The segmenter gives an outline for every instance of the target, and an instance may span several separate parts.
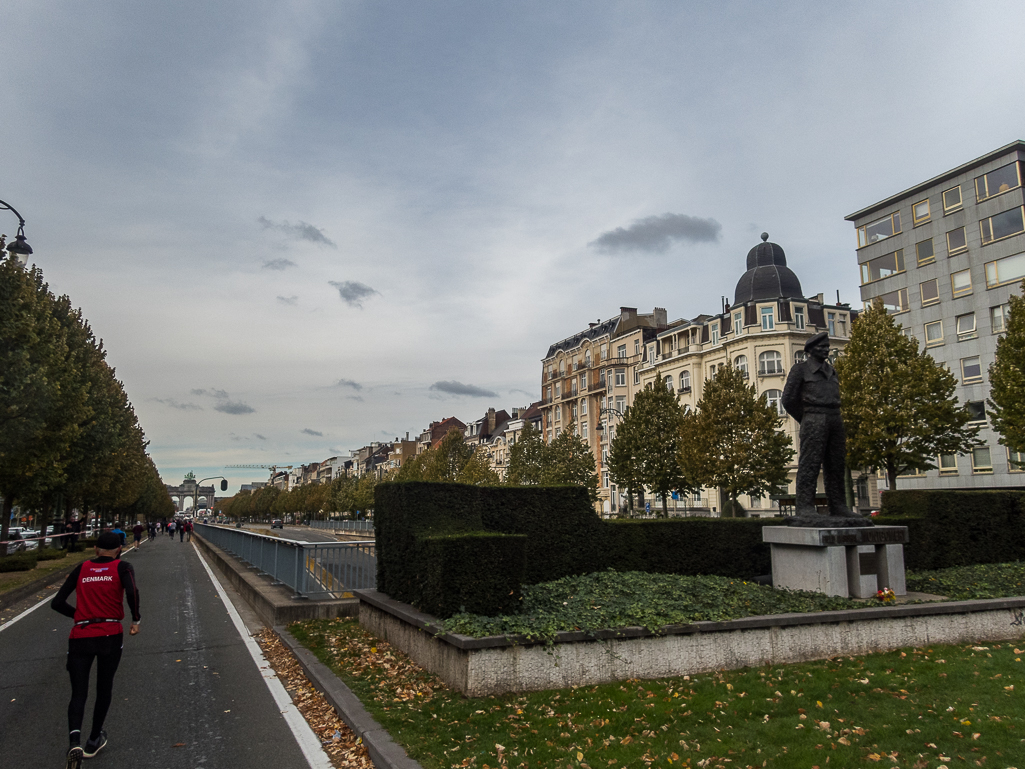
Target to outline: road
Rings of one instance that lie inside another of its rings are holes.
[[[264,678],[274,678],[251,657],[252,640],[242,636],[193,544],[160,536],[125,556],[134,565],[141,594],[141,632],[132,638],[125,634],[124,652],[115,683],[113,703],[105,726],[110,742],[99,757],[109,769],[148,767],[186,769],[243,766],[251,769],[329,766],[315,736],[296,713],[275,678],[270,685],[279,687],[277,702]],[[44,605],[0,631],[0,754],[4,766],[63,767],[67,742],[66,711],[70,688],[64,664],[71,621]],[[90,697],[83,732],[91,726],[92,702]]]

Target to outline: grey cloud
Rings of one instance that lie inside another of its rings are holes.
[[[347,396],[347,399],[359,402],[364,402],[364,398],[362,396],[354,395],[352,396]]]
[[[202,410],[202,407],[192,403],[185,403],[177,401],[173,399],[162,399],[156,398],[155,401],[179,410]]]
[[[347,387],[359,391],[363,390],[362,385],[352,380],[346,379],[341,379],[337,382],[336,386],[341,387]]]
[[[294,306],[298,304],[298,296],[283,297],[285,296],[277,296],[277,300],[285,305]]]
[[[200,388],[191,390],[191,394],[198,396],[208,396],[223,400],[229,398],[228,392],[218,389],[211,389],[209,390]]]
[[[350,281],[341,282],[335,281],[329,281],[329,284],[338,289],[341,299],[350,305],[362,309],[362,300],[379,292],[370,287],[358,282]]]
[[[455,381],[438,381],[430,386],[430,390],[458,396],[483,397],[497,397],[497,393],[472,385],[465,384]]]
[[[303,221],[293,224],[288,221],[274,222],[261,215],[257,221],[266,229],[272,229],[282,232],[291,238],[297,240],[303,240],[335,248],[338,246],[326,236],[323,230]]]
[[[286,270],[290,267],[297,267],[298,265],[290,259],[284,258],[280,258],[272,260],[264,262],[263,267],[265,269],[280,271]]]
[[[256,410],[245,403],[237,401],[226,400],[215,404],[214,409],[220,412],[229,414],[238,415],[253,413]]]
[[[680,214],[666,213],[660,216],[652,216],[634,221],[628,228],[620,227],[603,233],[595,240],[588,244],[600,252],[609,254],[630,251],[640,251],[652,253],[662,253],[668,250],[673,242],[715,242],[719,240],[722,227],[716,220],[710,218],[706,219]]]
[[[255,437],[260,440],[265,441],[267,440],[266,437],[260,434],[254,434]]]
[[[301,432],[304,434],[321,437],[323,436],[323,432],[316,431],[308,428],[304,428]]]

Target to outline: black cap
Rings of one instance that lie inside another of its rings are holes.
[[[809,338],[805,343],[804,346],[805,351],[809,351],[811,347],[816,345],[823,341],[828,342],[828,334],[826,331],[822,331]]]
[[[96,547],[102,550],[115,550],[122,547],[121,537],[113,532],[106,532],[101,534],[100,534],[96,541]]]

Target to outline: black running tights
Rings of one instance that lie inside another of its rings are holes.
[[[70,674],[72,693],[68,708],[69,733],[81,730],[89,687],[89,680],[93,659],[97,660],[97,690],[90,738],[98,737],[111,703],[113,682],[122,654],[123,634],[118,634],[94,638],[69,639],[67,669]]]

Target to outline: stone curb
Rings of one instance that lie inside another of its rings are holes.
[[[272,628],[297,659],[312,684],[320,691],[342,719],[356,735],[360,737],[377,769],[423,769],[422,765],[410,758],[402,747],[393,741],[388,732],[376,722],[360,701],[342,681],[308,649],[300,644],[283,626],[277,625]]]

